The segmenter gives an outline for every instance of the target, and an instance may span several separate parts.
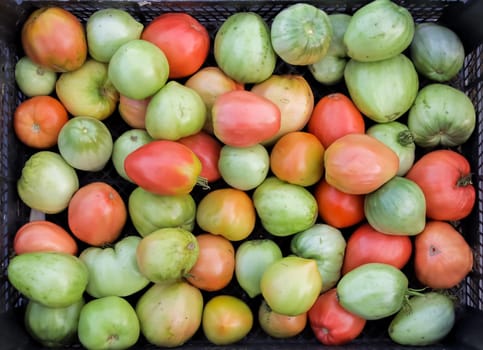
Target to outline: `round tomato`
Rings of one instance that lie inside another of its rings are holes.
[[[273,173],[280,179],[287,182],[303,186],[311,186],[320,180],[323,174],[324,168],[324,148],[320,141],[314,135],[307,132],[299,131],[292,131],[284,135],[276,142],[271,151],[270,156],[270,167]]]
[[[65,108],[60,101],[53,97],[49,96],[35,96],[22,102],[16,109],[14,113],[13,122],[14,131],[21,142],[31,147],[41,149],[52,147],[57,144],[57,139],[61,129],[68,121],[68,114]]]
[[[207,30],[197,19],[186,13],[164,13],[152,20],[145,28],[140,38],[149,41],[158,46],[165,54],[169,64],[169,78],[179,78],[186,77],[196,72],[203,64],[208,54],[210,46],[210,37]]]
[[[454,287],[461,282],[472,269],[473,265],[473,253],[470,247],[462,235],[450,224],[444,221],[431,221],[426,224],[425,230],[416,236],[414,249],[415,253],[414,258],[414,267],[416,278],[424,285],[431,288],[440,289],[450,288]]]
[[[364,195],[353,194],[349,194],[341,191],[327,183],[324,178],[314,187],[314,196],[317,202],[319,215],[322,220],[333,227],[340,228],[345,228],[356,224],[360,222],[364,219]]]
[[[105,244],[114,242],[119,236],[124,226],[127,219],[127,210],[124,202],[119,193],[109,184],[102,182],[94,182],[83,186],[77,191],[71,199],[68,208],[68,224],[71,231],[78,239],[93,246],[101,246]]]
[[[194,286],[202,290],[209,291],[217,291],[227,286],[231,280],[233,276],[235,268],[235,249],[230,241],[223,237],[207,233],[196,236],[199,247],[199,254],[195,264],[189,272],[186,279]]]
[[[344,309],[338,302],[336,289],[333,288],[320,295],[308,312],[309,323],[312,330],[318,341],[325,345],[340,345],[348,343],[358,337],[364,328],[366,323],[365,319],[349,312]]]
[[[79,19],[70,12],[62,8],[53,6],[55,7],[43,7],[36,10],[30,15],[22,27],[21,38],[22,46],[27,56],[34,62],[53,71],[59,72],[72,71],[80,68],[86,59],[87,55],[87,41],[83,26]]]
[[[462,219],[469,215],[474,206],[476,199],[476,192],[471,180],[472,176],[469,162],[463,155],[451,150],[441,149],[428,152],[416,162],[406,175],[407,178],[415,182],[423,191],[426,201],[426,214],[430,219],[439,220],[453,221]]]
[[[401,269],[408,263],[412,253],[412,243],[409,236],[395,235],[390,235],[382,233],[374,229],[368,223],[364,223],[355,229],[347,240],[346,251],[342,268],[342,274],[345,274],[357,267],[364,264],[376,262],[389,264]]]
[[[323,97],[317,102],[309,119],[306,130],[315,135],[321,142],[325,149],[333,142],[340,137],[350,133],[356,133],[363,134],[365,131],[365,123],[362,115],[349,97],[341,93],[333,93]]]
[[[13,245],[14,252],[18,255],[23,253],[47,251],[56,251],[76,255],[78,250],[77,244],[73,237],[62,227],[50,221],[41,220],[39,221],[33,221],[25,224],[18,229],[15,235]]]
[[[196,220],[201,229],[209,233],[220,235],[231,241],[238,241],[246,238],[254,230],[256,218],[255,208],[252,200],[248,194],[244,191],[232,188],[221,188],[212,191],[202,198],[198,204],[196,216]]]
[[[290,316],[277,313],[270,308],[265,300],[262,300],[258,312],[258,320],[261,327],[267,334],[275,338],[288,338],[296,336],[304,330],[307,323],[307,312],[294,316]]]
[[[124,95],[120,95],[118,106],[118,111],[122,119],[132,128],[145,129],[145,120],[147,107],[150,100],[150,97],[141,100],[135,99],[130,98]]]

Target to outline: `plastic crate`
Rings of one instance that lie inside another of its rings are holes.
[[[14,234],[21,225],[28,221],[29,209],[19,200],[16,190],[16,180],[24,163],[34,151],[20,144],[13,132],[11,120],[15,108],[24,98],[15,84],[14,67],[17,60],[23,55],[19,37],[22,24],[34,9],[45,6],[60,6],[70,11],[85,22],[92,13],[100,8],[115,7],[125,9],[141,22],[146,23],[163,12],[188,12],[205,25],[213,38],[221,23],[231,14],[242,11],[253,11],[258,13],[269,23],[279,11],[295,1],[80,1],[74,0],[60,1],[26,1],[4,0],[0,5],[0,234],[0,349],[36,349],[41,347],[30,339],[23,329],[22,316],[25,300],[7,281],[6,270],[9,260],[13,253],[12,242]],[[481,19],[483,8],[481,1],[435,0],[405,1],[399,0],[394,1],[406,7],[417,22],[438,21],[457,31],[465,46],[466,54],[464,69],[450,84],[465,92],[472,100],[477,111],[478,125],[471,139],[458,149],[469,159],[474,175],[474,184],[477,190],[477,203],[471,215],[461,222],[454,223],[474,249],[474,269],[462,283],[451,291],[458,299],[457,322],[451,335],[441,343],[425,348],[430,349],[465,349],[466,344],[474,344],[474,349],[483,347],[483,337],[477,329],[483,327],[483,316],[479,313],[483,308],[483,172],[482,150],[483,128],[483,37]],[[244,340],[229,346],[216,348],[242,349],[249,348],[324,348],[317,341],[308,327],[298,337],[282,340],[268,337],[255,322],[254,327]],[[388,319],[369,322],[361,335],[351,343],[334,349],[409,349],[392,343],[387,335]],[[126,198],[134,187],[120,178],[110,163],[102,171],[95,173],[79,173],[81,185],[98,180],[110,183]],[[289,66],[279,61],[276,73],[301,73],[311,84],[316,101],[330,92],[344,91],[344,86],[327,87],[315,82],[306,68]],[[323,0],[319,1],[305,1],[323,9],[328,13],[341,12],[350,14],[369,1],[355,0]],[[182,347],[192,349],[204,349],[213,348],[200,331]],[[249,299],[233,281],[224,291],[242,298],[256,311],[261,299]],[[112,116],[106,120],[114,138],[129,128],[120,117]],[[66,222],[65,214],[58,214],[47,218],[65,226]],[[141,337],[136,348],[145,349],[156,348]],[[259,230],[249,238],[262,237],[265,233]],[[211,53],[206,65],[215,64]],[[133,229],[128,221],[125,232]],[[198,188],[193,196],[200,195]]]

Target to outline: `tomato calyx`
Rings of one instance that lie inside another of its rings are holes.
[[[456,184],[457,187],[463,187],[468,186],[473,184],[472,179],[472,173],[467,174],[459,178]]]
[[[203,190],[209,190],[212,188],[209,186],[209,182],[207,178],[200,176],[198,176],[196,183],[196,185],[201,186]]]
[[[405,131],[401,131],[398,135],[398,143],[403,146],[407,146],[413,144],[414,142],[414,137],[410,130],[403,130]]]

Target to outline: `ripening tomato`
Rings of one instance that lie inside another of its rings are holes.
[[[292,316],[277,313],[270,308],[265,300],[262,301],[258,310],[258,320],[263,331],[272,337],[277,338],[288,338],[296,336],[305,329],[307,322],[307,312],[298,315]]]
[[[153,19],[145,28],[141,35],[141,39],[151,42],[160,48],[165,54],[169,64],[169,78],[181,78],[186,77],[196,72],[202,65],[206,59],[209,52],[210,44],[210,37],[207,30],[197,19],[186,13],[164,13]]]
[[[199,248],[199,253],[195,264],[187,274],[186,280],[199,289],[207,291],[217,291],[227,286],[230,282],[233,276],[235,268],[235,249],[232,243],[222,236],[204,233],[196,236]]]
[[[78,251],[78,247],[76,242],[72,236],[62,227],[52,222],[44,220],[39,220],[26,223],[18,229],[15,235],[13,245],[14,252],[18,255],[20,254],[32,252],[55,251],[76,255]]]
[[[351,133],[356,133],[363,134],[365,131],[365,123],[362,115],[350,98],[341,93],[334,93],[322,97],[316,104],[307,125],[308,132],[312,133],[321,141],[322,145],[326,148],[334,141],[342,136]]]
[[[76,70],[82,66],[87,57],[87,41],[83,25],[77,17],[70,12],[62,8],[53,6],[55,7],[43,7],[32,12],[22,27],[21,36],[22,46],[27,56],[34,62],[55,72],[63,72]]]
[[[472,183],[472,175],[469,162],[463,155],[453,150],[439,149],[425,154],[414,164],[406,175],[407,178],[415,182],[423,191],[426,201],[426,215],[430,218],[436,220],[454,221],[462,219],[469,215],[473,208],[476,200],[476,193],[474,185]]]
[[[52,96],[35,96],[24,101],[18,105],[14,113],[13,122],[14,131],[21,142],[33,148],[42,149],[52,147],[57,144],[57,140],[61,129],[69,121],[67,111],[60,101]]]
[[[318,182],[322,177],[324,169],[324,148],[319,140],[313,134],[302,131],[291,131],[282,136],[275,144],[270,153],[270,167],[275,176],[284,181],[303,186],[310,186]]]
[[[132,128],[141,129],[146,129],[145,124],[146,112],[148,104],[151,98],[150,97],[143,99],[139,100],[130,98],[124,95],[120,95],[118,106],[118,111],[122,119]]]
[[[366,324],[366,319],[351,313],[343,308],[338,301],[337,296],[336,288],[333,288],[320,295],[308,312],[309,323],[312,330],[318,341],[325,345],[340,345],[348,343],[355,339],[360,335]]]
[[[363,223],[352,232],[347,241],[346,251],[342,268],[342,274],[345,274],[359,266],[368,263],[384,263],[392,265],[400,269],[404,267],[408,262],[411,256],[413,248],[411,240],[409,236],[401,235],[391,235],[382,233],[374,229],[367,223]]]
[[[196,220],[201,229],[212,234],[220,235],[231,241],[239,241],[248,237],[255,227],[256,215],[253,201],[247,193],[241,190],[233,188],[220,188],[210,192],[200,200],[197,207]]]
[[[127,219],[127,209],[125,204],[118,191],[108,184],[104,182],[93,182],[83,186],[74,194],[69,203],[68,210],[68,225],[73,235],[80,240],[93,246],[100,246],[113,242],[119,237]]]
[[[317,202],[319,215],[324,222],[336,228],[345,228],[356,224],[362,221],[365,217],[364,210],[364,195],[353,194],[349,194],[341,191],[327,183],[325,179],[321,179],[314,188],[314,196]]]
[[[422,232],[416,236],[414,250],[414,269],[416,278],[425,286],[437,289],[444,289],[454,287],[461,282],[473,268],[473,253],[471,248],[462,235],[450,224],[444,221],[429,221]]]

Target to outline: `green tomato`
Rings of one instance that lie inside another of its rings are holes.
[[[141,240],[139,236],[127,236],[120,240],[112,247],[99,248],[97,247],[89,247],[82,251],[79,257],[86,265],[89,271],[89,278],[86,290],[87,293],[96,298],[114,295],[123,297],[131,295],[139,291],[148,285],[149,281],[146,277],[141,274],[137,265],[136,254],[136,250]]]
[[[18,60],[15,66],[15,79],[18,86],[25,95],[29,97],[43,95],[49,95],[54,91],[57,78],[57,73],[39,65],[34,63],[28,56],[24,56]]]

